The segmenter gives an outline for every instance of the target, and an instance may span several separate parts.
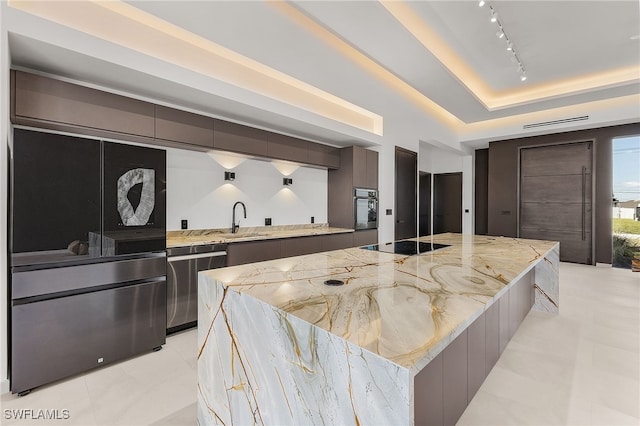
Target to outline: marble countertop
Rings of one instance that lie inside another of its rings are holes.
[[[273,239],[344,233],[354,232],[353,229],[330,227],[326,224],[308,224],[306,225],[289,225],[254,227],[241,227],[236,234],[232,234],[230,228],[194,230],[176,231],[167,231],[167,248],[205,244],[222,243],[227,243]]]
[[[420,370],[507,290],[508,285],[518,279],[540,262],[550,263],[545,256],[557,251],[558,242],[453,234],[442,234],[418,239],[422,241],[451,245],[433,252],[410,256],[353,248],[230,267],[204,272],[207,282],[211,279],[236,292],[251,296],[355,344],[415,373]],[[324,285],[326,279],[344,280],[343,286]]]

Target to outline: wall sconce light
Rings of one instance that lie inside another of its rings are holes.
[[[285,178],[287,177],[283,178],[283,185],[288,186],[288,185],[292,185],[292,178]]]
[[[235,179],[235,172],[224,171],[224,180],[227,181],[234,181]]]

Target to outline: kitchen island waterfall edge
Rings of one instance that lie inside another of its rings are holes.
[[[502,349],[530,308],[553,313],[558,313],[558,243],[510,238],[440,234],[419,240],[450,246],[428,253],[410,256],[353,248],[219,269],[199,274],[198,340],[198,424],[421,424],[425,419],[415,395],[424,395],[417,379],[430,363],[463,337],[466,349],[467,330],[473,322],[486,321],[488,340],[490,333],[489,310],[500,308],[498,331]],[[323,283],[330,278],[343,281],[343,286],[328,286]],[[444,412],[446,417],[448,403],[445,392]],[[463,410],[468,401],[464,391]]]

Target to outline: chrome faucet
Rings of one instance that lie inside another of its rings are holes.
[[[244,218],[246,218],[246,207],[243,202],[239,201],[238,201],[234,204],[233,208],[232,219],[232,226],[231,231],[234,235],[237,231],[239,227],[239,221],[237,225],[236,223],[235,215],[236,207],[239,203],[242,207],[244,212]]]

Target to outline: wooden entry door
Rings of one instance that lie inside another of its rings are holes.
[[[531,148],[522,148],[520,152],[520,179],[519,236],[525,238],[560,241],[560,260],[573,263],[592,264],[592,142],[575,143]]]
[[[450,173],[434,174],[434,234],[449,232],[458,233],[462,233],[462,173],[458,172],[454,173]]]

